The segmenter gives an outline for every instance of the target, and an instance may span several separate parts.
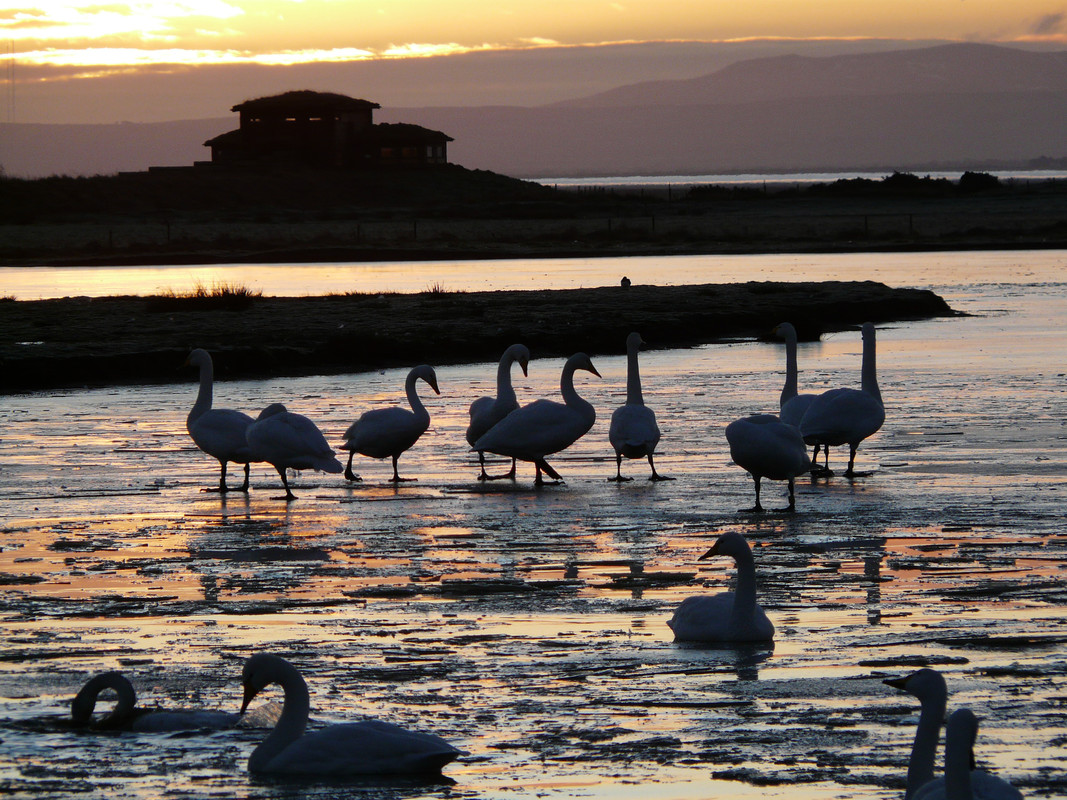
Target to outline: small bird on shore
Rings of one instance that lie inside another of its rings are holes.
[[[205,350],[198,348],[190,353],[184,364],[199,368],[199,391],[195,402],[187,417],[187,430],[199,449],[218,460],[221,470],[218,488],[206,488],[201,491],[225,493],[230,491],[247,492],[249,487],[250,462],[254,460],[251,456],[246,437],[247,428],[254,422],[251,416],[235,410],[212,408],[213,396],[213,364],[210,354]],[[227,461],[244,465],[244,483],[239,487],[229,488],[226,483]]]
[[[866,473],[855,473],[854,468],[856,452],[860,443],[880,429],[885,419],[885,410],[877,381],[875,325],[867,321],[862,327],[863,344],[860,389],[848,388],[832,389],[817,396],[811,403],[801,419],[800,430],[805,442],[818,448],[820,444],[826,447],[826,465],[819,473],[831,477],[833,473],[828,466],[828,447],[848,444],[851,451],[845,477],[856,477]]]
[[[795,511],[795,477],[810,470],[811,465],[804,439],[796,427],[783,423],[777,416],[766,414],[757,414],[734,421],[727,426],[725,434],[729,444],[731,457],[734,462],[750,473],[755,485],[755,503],[753,507],[742,511],[759,513],[765,510],[760,501],[761,485],[762,478],[788,481],[789,505],[785,508],[776,510],[790,513]]]
[[[341,473],[343,468],[321,432],[309,418],[288,411],[284,405],[276,403],[270,405],[261,412],[247,431],[247,439],[254,460],[270,463],[280,475],[286,494],[283,499],[290,501],[296,499],[289,486],[286,475],[286,469],[302,470],[314,469],[329,473]]]
[[[401,454],[413,446],[428,428],[430,423],[430,416],[416,391],[417,380],[425,381],[436,393],[440,394],[435,371],[430,365],[420,365],[410,370],[405,381],[406,396],[411,409],[396,407],[368,410],[345,431],[342,448],[351,451],[344,474],[349,481],[361,480],[352,470],[352,460],[356,453],[378,459],[392,457],[393,476],[388,480],[395,483],[417,479],[411,478],[401,478],[398,473],[398,459]]]
[[[660,475],[655,468],[653,454],[661,436],[653,410],[644,404],[639,368],[638,355],[643,341],[639,333],[633,331],[626,339],[627,357],[627,402],[613,411],[609,428],[609,440],[616,453],[617,473],[611,480],[619,482],[632,480],[621,475],[621,465],[623,457],[630,459],[647,458],[651,471],[650,481],[674,480],[669,477]]]
[[[511,365],[518,362],[524,376],[528,375],[529,350],[524,345],[514,344],[506,349],[498,364],[496,380],[497,397],[486,396],[481,397],[472,402],[469,409],[470,422],[466,432],[466,441],[473,447],[477,440],[510,413],[519,407],[511,381]],[[484,451],[478,451],[480,469],[479,480],[514,479],[516,474],[516,459],[512,458],[512,464],[509,472],[500,476],[488,476],[485,467]]]
[[[547,462],[545,458],[570,446],[588,431],[596,421],[595,407],[578,395],[573,382],[575,370],[581,369],[601,377],[586,353],[576,353],[567,360],[561,374],[560,390],[564,403],[539,399],[512,412],[474,443],[475,449],[534,463],[536,470],[535,486],[544,486],[543,472],[557,482],[563,479]]]

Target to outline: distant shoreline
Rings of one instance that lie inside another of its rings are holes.
[[[211,308],[198,301],[182,298],[113,297],[3,302],[0,317],[0,394],[126,384],[183,382],[190,377],[178,368],[192,349],[201,346],[213,354],[218,379],[243,379],[356,372],[426,363],[437,365],[494,361],[507,346],[521,341],[538,357],[567,356],[574,352],[621,353],[627,333],[640,330],[656,348],[687,347],[716,341],[767,336],[778,322],[792,321],[802,338],[815,338],[828,331],[849,329],[866,321],[883,322],[957,315],[942,298],[929,290],[891,287],[871,281],[828,281],[799,283],[774,282],[521,291],[431,291],[414,294],[352,294],[297,298],[253,297],[229,307]]]

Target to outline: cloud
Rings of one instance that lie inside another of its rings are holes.
[[[1064,32],[1065,28],[1064,23],[1067,16],[1063,12],[1057,13],[1047,14],[1036,21],[1031,27],[1029,33],[1038,36],[1049,36]]]

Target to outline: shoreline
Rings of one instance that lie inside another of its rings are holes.
[[[361,372],[426,363],[438,365],[496,361],[507,345],[523,342],[539,357],[623,352],[626,335],[641,330],[654,348],[684,348],[733,339],[768,336],[776,324],[790,320],[804,340],[871,321],[877,323],[959,315],[930,290],[891,287],[872,281],[826,281],[797,283],[774,282],[511,291],[432,291],[410,294],[353,293],[312,297],[248,297],[244,305],[209,309],[194,298],[104,297],[4,302],[0,324],[0,394],[120,385],[187,382],[188,374],[179,368],[190,351],[199,346],[213,353],[217,381]]]

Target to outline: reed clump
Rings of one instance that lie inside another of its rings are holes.
[[[169,288],[160,294],[147,297],[149,311],[158,312],[219,310],[230,311],[240,311],[248,309],[262,296],[262,292],[237,283],[222,281],[213,283],[209,286],[198,280],[189,291],[180,292]]]

